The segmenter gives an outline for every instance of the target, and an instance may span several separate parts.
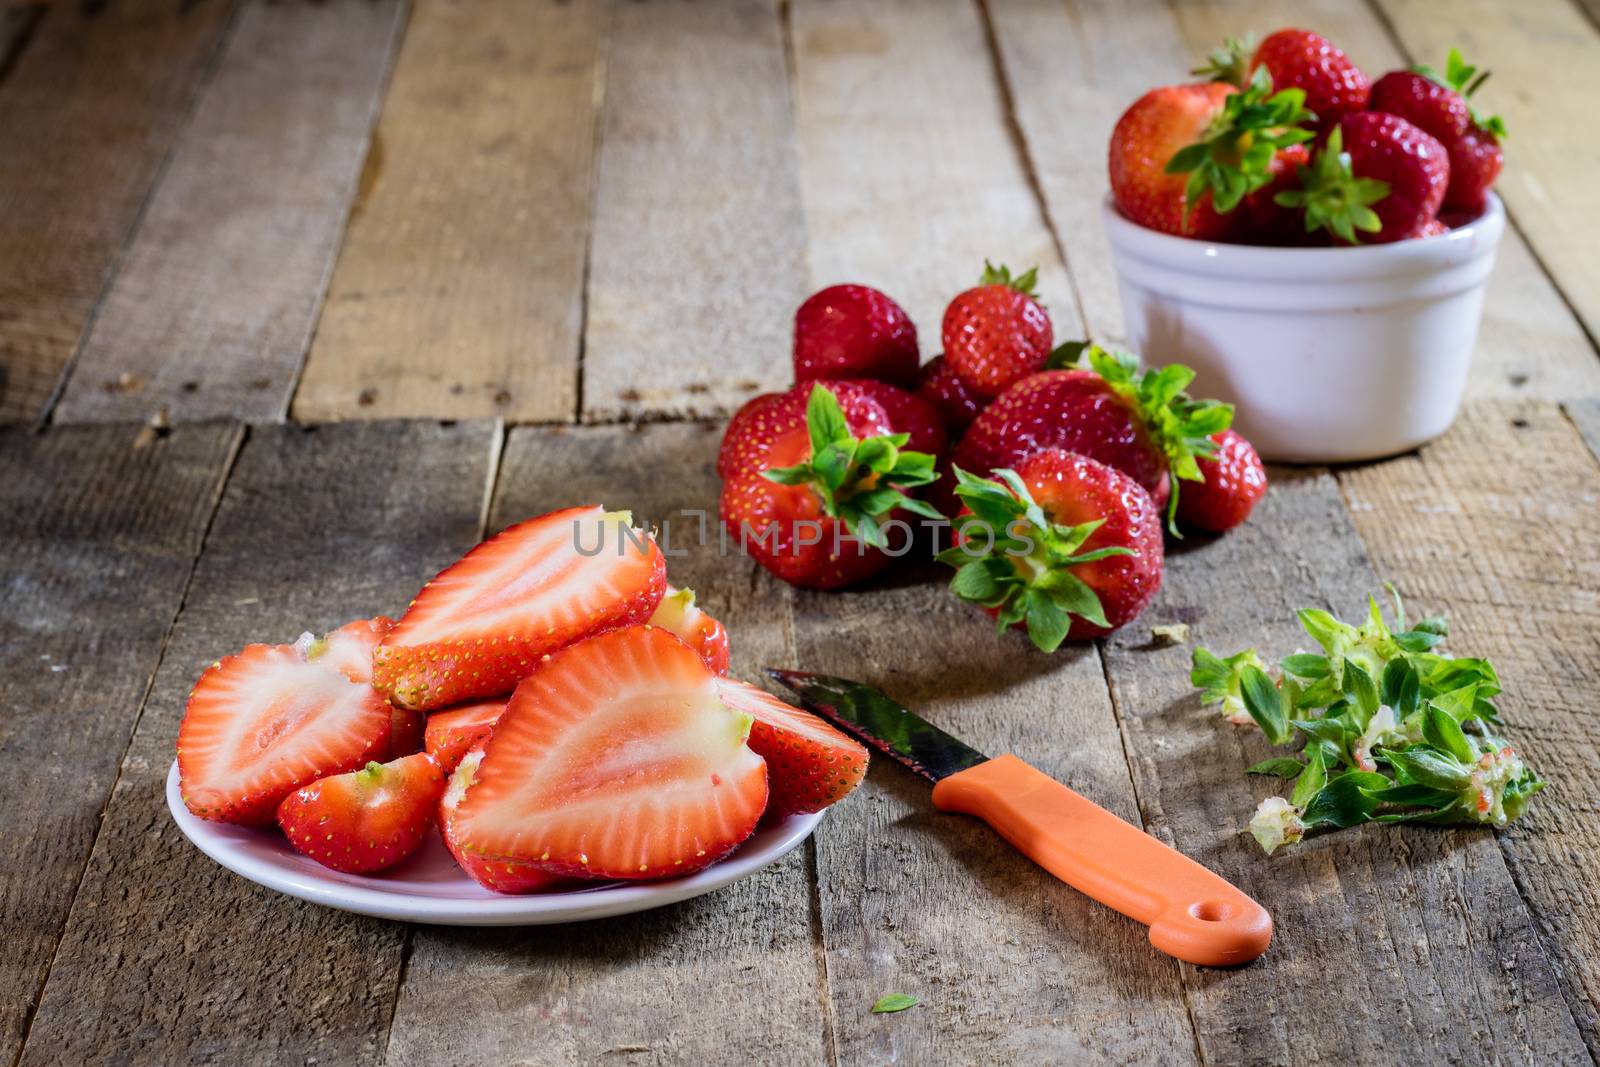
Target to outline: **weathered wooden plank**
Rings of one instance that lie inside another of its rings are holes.
[[[574,412],[600,58],[601,15],[595,2],[491,0],[469,4],[419,0],[411,16],[293,410],[299,420],[400,416],[466,417],[500,415],[521,420],[570,420]]]
[[[1365,5],[1323,0],[1297,5],[1292,15],[1272,0],[1218,0],[1151,7],[1134,19],[1119,0],[995,0],[992,16],[1005,71],[1050,214],[1067,247],[1073,278],[1082,293],[1093,334],[1122,341],[1123,326],[1114,270],[1099,211],[1106,188],[1104,149],[1119,114],[1148,87],[1184,81],[1199,58],[1229,35],[1270,32],[1288,22],[1315,27],[1332,38],[1374,74],[1406,64],[1383,25]],[[1472,397],[1535,396],[1554,400],[1600,389],[1600,362],[1558,294],[1514,228],[1504,239],[1489,290],[1468,393]],[[1509,84],[1497,78],[1495,84],[1503,92]]]
[[[225,417],[254,421],[281,420],[289,404],[356,182],[402,12],[401,0],[376,0],[353,4],[246,4],[110,288],[96,316],[53,421],[137,419],[165,409],[173,420]]]
[[[1183,971],[1203,1057],[1217,1063],[1389,1063],[1419,1048],[1434,1062],[1574,1063],[1587,1056],[1531,917],[1489,831],[1369,827],[1309,839],[1287,852],[1268,858],[1243,830],[1257,803],[1282,783],[1245,777],[1244,769],[1272,752],[1256,728],[1233,727],[1199,702],[1188,681],[1191,646],[1152,646],[1146,633],[1130,629],[1107,642],[1107,669],[1133,762],[1142,812],[1149,829],[1236,883],[1274,913],[1275,943],[1263,959],[1236,972]],[[1247,524],[1222,538],[1189,543],[1171,554],[1153,621],[1187,621],[1193,642],[1225,654],[1254,645],[1269,661],[1310,643],[1294,620],[1295,609],[1321,605],[1348,616],[1365,608],[1365,593],[1382,591],[1333,481],[1325,472],[1274,469],[1272,489]],[[1436,606],[1427,595],[1416,607]]]
[[[811,868],[802,848],[774,866],[714,894],[662,910],[570,926],[472,932],[417,929],[395,1015],[388,1061],[398,1064],[537,1062],[550,1065],[620,1062],[677,1063],[821,1063],[827,1059],[825,1020],[811,914]],[[525,429],[512,432],[501,471],[492,524],[495,528],[556,507],[588,502],[629,509],[664,531],[671,581],[696,588],[699,602],[730,628],[735,674],[750,678],[765,664],[791,662],[788,590],[745,560],[719,556],[716,519],[715,426],[659,425],[642,428]],[[701,544],[698,511],[707,513],[708,543]]]
[[[252,432],[229,482],[110,801],[24,1051],[23,1063],[108,1062],[191,1063],[374,1062],[379,1058],[400,972],[404,926],[319,908],[253,885],[213,863],[185,840],[166,812],[164,785],[188,689],[205,664],[252,641],[286,641],[376,612],[397,613],[420,584],[477,539],[495,433],[489,423],[452,425],[383,422],[315,428],[269,427]]]
[[[1563,406],[1568,416],[1577,428],[1590,451],[1600,462],[1600,397],[1586,397],[1566,402]]]
[[[839,1060],[846,1063],[1043,1062],[1178,1063],[1196,1061],[1194,1042],[1175,963],[1149,946],[1145,929],[1067,888],[974,820],[934,812],[927,783],[885,758],[877,758],[862,788],[820,827],[816,836],[821,913]],[[1138,820],[1132,785],[1096,648],[1082,645],[1046,658],[1015,633],[998,638],[989,619],[946,592],[942,575],[927,565],[906,567],[855,591],[798,595],[795,612],[795,647],[801,667],[868,681],[986,753],[1013,752],[1126,818]],[[895,992],[916,995],[922,1003],[901,1016],[870,1015],[877,998]]]
[[[793,311],[803,297],[805,229],[798,189],[780,25],[772,0],[738,0],[709,4],[620,4],[615,7],[610,45],[583,362],[583,418],[592,422],[648,416],[688,417],[726,414],[763,389],[780,388],[792,379],[789,358]]]
[[[158,438],[132,426],[55,430],[43,437],[20,431],[0,432],[0,675],[0,806],[9,813],[0,851],[0,929],[0,1060],[15,1062],[141,703],[179,604],[239,434],[227,426],[184,427]]]
[[[1499,701],[1511,738],[1550,785],[1526,816],[1501,837],[1502,848],[1523,894],[1535,912],[1564,991],[1592,1052],[1600,1054],[1600,898],[1588,873],[1600,867],[1600,833],[1593,816],[1600,807],[1600,729],[1593,714],[1600,697],[1600,469],[1558,407],[1549,403],[1476,404],[1448,435],[1416,456],[1343,472],[1339,480],[1376,562],[1419,607],[1449,613],[1455,652],[1491,657],[1507,691]]]
[[[1040,291],[1061,340],[1083,335],[1078,303],[1030,178],[1029,165],[1013,132],[1003,86],[987,51],[983,18],[975,5],[898,0],[889,3],[804,1],[792,5],[795,110],[813,287],[854,280],[882,287],[904,306],[918,327],[921,346],[930,356],[940,350],[940,323],[950,298],[977,282],[985,258],[1017,268],[1040,267]]]
[[[1600,146],[1591,138],[1570,136],[1567,131],[1582,129],[1591,117],[1586,101],[1600,94],[1600,31],[1571,0],[1529,0],[1512,5],[1485,0],[1375,0],[1410,53],[1423,61],[1440,64],[1449,47],[1458,45],[1471,62],[1494,73],[1482,94],[1485,106],[1504,116],[1509,130],[1505,170],[1496,186],[1517,224],[1593,336],[1600,336],[1600,265],[1593,251],[1600,240],[1600,226],[1585,212],[1573,208],[1592,197],[1593,177],[1600,165]]]
[[[58,5],[46,13],[0,92],[0,264],[0,422],[28,422],[43,414],[165,158],[189,112],[194,92],[229,23],[236,0],[179,4],[155,0],[128,0],[114,4]]]
[[[44,3],[29,3],[15,2],[6,5],[0,12],[0,79],[4,78],[26,43],[44,9]]]

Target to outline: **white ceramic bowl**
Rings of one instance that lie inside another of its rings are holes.
[[[1485,287],[1506,222],[1501,202],[1491,194],[1488,210],[1473,222],[1442,236],[1360,247],[1294,249],[1221,244],[1176,237],[1137,226],[1121,216],[1108,197],[1102,213],[1114,255],[1130,346],[1150,364],[1185,363],[1197,371],[1192,393],[1235,403],[1235,425],[1266,459],[1287,462],[1332,462],[1370,459],[1410,450],[1447,430],[1458,410],[1480,321]]]

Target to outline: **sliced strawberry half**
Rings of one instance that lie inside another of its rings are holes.
[[[428,710],[510,692],[537,664],[540,656],[600,630],[643,622],[652,614],[665,589],[665,561],[650,534],[632,528],[630,515],[593,506],[564,509],[516,525],[480,545],[428,583],[379,646],[374,659],[374,684],[399,706]]]
[[[326,776],[353,770],[388,755],[392,725],[390,705],[375,688],[346,676],[336,637],[368,624],[363,620],[320,640],[306,634],[290,645],[250,645],[238,654],[217,661],[200,676],[190,695],[178,736],[178,758],[182,796],[191,813],[206,819],[251,824],[270,824],[278,805],[293,791]]]
[[[505,710],[507,700],[494,699],[434,713],[428,717],[423,748],[448,772],[454,771],[468,752],[488,739],[494,724]]]
[[[416,851],[433,825],[439,800],[445,789],[446,776],[426,753],[418,753],[385,763],[369,762],[360,770],[326,777],[288,795],[277,809],[277,821],[294,848],[327,867],[343,872],[366,873],[396,865]]]
[[[374,651],[394,626],[394,620],[382,615],[370,619],[353,621],[326,635],[321,653],[328,665],[336,668],[353,682],[372,683]],[[309,635],[304,635],[301,640],[310,640]]]
[[[534,863],[550,872],[593,878],[650,879],[690,873],[720,859],[750,836],[767,804],[767,781],[764,761],[745,744],[752,719],[721,704],[713,676],[692,649],[662,628],[643,626],[603,633],[554,654],[518,688],[489,739],[475,777],[456,811],[455,828],[461,850],[471,856]]]
[[[776,815],[816,812],[844,798],[859,785],[868,767],[868,752],[862,745],[812,714],[792,706],[761,689],[733,679],[717,679],[717,692],[725,705],[754,718],[748,745],[766,761],[770,792],[769,811]]]
[[[666,629],[698,652],[707,668],[715,674],[726,675],[729,669],[731,653],[727,631],[719,621],[697,606],[694,591],[690,589],[677,589],[669,585],[666,594],[649,620],[650,624]]]
[[[483,753],[482,742],[463,754],[439,803],[438,824],[446,847],[463,871],[484,887],[500,893],[515,894],[552,890],[572,883],[572,880],[526,863],[491,859],[466,853],[460,848],[454,822],[455,812],[473,779]]]

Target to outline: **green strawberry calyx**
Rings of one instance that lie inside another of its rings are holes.
[[[1274,199],[1279,206],[1303,210],[1306,232],[1325,229],[1350,244],[1360,243],[1358,232],[1375,233],[1382,229],[1381,219],[1371,206],[1387,197],[1391,188],[1388,183],[1377,179],[1359,178],[1354,175],[1350,155],[1343,148],[1341,130],[1336,126],[1310,164],[1297,167],[1300,189],[1290,189],[1277,193]]]
[[[980,277],[979,286],[1001,285],[1015,290],[1038,302],[1039,295],[1036,289],[1037,281],[1037,267],[1033,267],[1025,272],[1014,276],[1006,265],[995,266],[985,259],[984,270]]]
[[[898,433],[856,438],[851,432],[839,402],[830,389],[818,383],[808,396],[806,415],[812,453],[802,464],[763,471],[764,478],[784,486],[805,486],[815,493],[825,514],[842,522],[849,533],[870,547],[883,548],[888,545],[881,523],[892,511],[903,510],[931,519],[943,518],[932,505],[908,496],[904,491],[933,483],[937,478],[935,455],[904,449],[910,435]]]
[[[972,514],[957,522],[958,543],[938,555],[939,560],[957,569],[949,587],[958,597],[995,611],[1000,632],[1023,622],[1034,645],[1046,653],[1055,651],[1065,639],[1075,616],[1101,628],[1109,626],[1098,594],[1071,570],[1078,565],[1113,556],[1135,556],[1132,550],[1118,545],[1083,551],[1083,545],[1105,520],[1096,520],[1072,526],[1052,522],[1018,475],[1008,468],[994,471],[995,480],[980,478],[955,466],[956,494]]]
[[[1223,45],[1207,54],[1206,61],[1189,72],[1194,75],[1204,77],[1210,81],[1226,83],[1243,88],[1248,82],[1250,64],[1259,42],[1253,33],[1248,33],[1239,38],[1231,37],[1225,38]]]
[[[1271,163],[1281,149],[1310,140],[1315,134],[1302,124],[1315,120],[1315,115],[1304,107],[1306,93],[1297,87],[1273,93],[1270,74],[1261,66],[1244,87],[1226,97],[1222,107],[1197,142],[1179,150],[1165,165],[1166,174],[1189,174],[1184,193],[1186,226],[1203,195],[1209,191],[1214,210],[1225,215],[1236,209],[1247,195],[1272,181]]]
[[[1126,352],[1109,350],[1088,342],[1067,342],[1053,351],[1050,368],[1090,369],[1104,380],[1136,413],[1156,447],[1162,452],[1172,477],[1168,505],[1168,530],[1177,537],[1176,513],[1180,481],[1205,482],[1197,460],[1215,455],[1219,445],[1211,438],[1232,426],[1233,405],[1216,400],[1191,398],[1185,391],[1196,373],[1185,365],[1173,364],[1141,371],[1138,358]]]
[[[1486,132],[1497,142],[1506,138],[1507,134],[1505,123],[1499,115],[1485,114],[1472,105],[1471,98],[1490,76],[1490,72],[1467,63],[1459,49],[1453,46],[1449,51],[1445,70],[1442,74],[1428,65],[1419,64],[1412,67],[1412,72],[1423,76],[1443,87],[1454,91],[1467,101],[1474,125]]]

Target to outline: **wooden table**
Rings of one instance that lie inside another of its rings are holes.
[[[1600,1049],[1600,465],[1600,226],[1593,212],[1600,36],[1597,0],[1137,3],[1124,0],[677,2],[66,0],[5,9],[0,31],[0,417],[0,713],[0,1063],[1186,1063],[1589,1063]],[[941,308],[988,257],[1038,266],[1058,335],[1117,340],[1123,328],[1099,212],[1106,133],[1127,100],[1180,74],[1225,32],[1318,26],[1374,72],[1460,44],[1497,73],[1487,92],[1513,130],[1502,191],[1514,220],[1493,279],[1467,406],[1452,432],[1419,452],[1362,467],[1274,470],[1273,492],[1242,531],[1173,550],[1161,595],[1144,620],[1108,641],[1042,658],[947,596],[933,568],[909,566],[866,588],[825,596],[792,591],[745,562],[698,550],[672,566],[733,629],[737,674],[768,663],[809,665],[875,681],[989,752],[1016,751],[1239,883],[1278,917],[1271,953],[1242,971],[1194,970],[1153,952],[1139,928],[1056,883],[972,821],[932,813],[925,786],[884,760],[804,847],[745,883],[662,911],[577,926],[493,931],[409,927],[300,904],[231,876],[188,845],[166,814],[162,786],[189,683],[218,654],[402,606],[420,582],[492,529],[553,506],[594,499],[656,519],[714,504],[718,421],[751,394],[786,384],[789,316],[809,289],[846,278],[880,284],[906,303],[932,352]],[[1292,651],[1296,606],[1355,611],[1382,576],[1455,623],[1454,647],[1496,659],[1511,734],[1553,785],[1510,832],[1372,828],[1324,837],[1269,859],[1237,831],[1270,785],[1242,776],[1265,744],[1197,708],[1186,681],[1188,649],[1153,644],[1147,623],[1184,621],[1208,647]],[[922,999],[899,1016],[868,1013],[890,991]]]

